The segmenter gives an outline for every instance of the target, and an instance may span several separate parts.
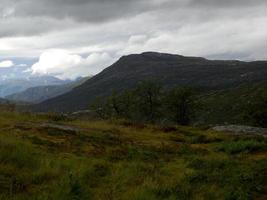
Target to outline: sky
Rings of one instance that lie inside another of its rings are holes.
[[[201,56],[211,59],[236,59],[249,61],[254,60],[267,60],[267,0],[261,0],[0,0],[0,78],[19,77],[34,75],[52,75],[62,79],[74,79],[81,76],[94,75],[110,65],[123,55],[148,51],[153,51],[193,56]]]

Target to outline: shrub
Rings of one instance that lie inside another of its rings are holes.
[[[191,122],[192,118],[194,118],[197,105],[195,97],[195,95],[192,89],[188,88],[184,88],[178,87],[166,92],[165,101],[164,101],[166,109],[164,109],[167,113],[166,117],[171,120],[178,124],[183,125],[187,125]]]
[[[249,102],[246,106],[244,117],[246,121],[249,121],[252,125],[264,127],[267,127],[267,92],[265,92],[263,93],[258,95],[249,101]]]

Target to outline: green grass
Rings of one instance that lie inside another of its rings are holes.
[[[259,137],[244,138],[196,129],[191,127],[166,127],[118,122],[90,121],[72,120],[51,114],[45,115],[17,114],[13,113],[1,113],[0,118],[0,200],[26,200],[30,199],[43,200],[81,200],[85,199],[102,200],[185,200],[189,199],[198,200],[230,199],[239,200],[262,199],[266,198],[267,180],[267,160],[266,139]],[[42,128],[42,123],[50,123],[71,126],[80,130],[75,134],[70,134],[61,130]]]
[[[262,150],[266,149],[266,144],[264,141],[250,140],[241,140],[239,141],[225,142],[221,144],[218,146],[218,150],[221,151],[231,154],[244,153],[249,153],[258,151],[262,151]]]

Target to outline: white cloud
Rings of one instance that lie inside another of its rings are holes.
[[[32,65],[31,69],[33,74],[46,75],[53,75],[59,78],[64,79],[72,79],[76,78],[80,76],[86,76],[95,74],[99,72],[109,65],[114,61],[109,54],[105,53],[91,53],[88,57],[84,58],[82,56],[68,52],[68,51],[58,49],[56,50],[49,50],[41,54],[38,62]]]
[[[9,60],[5,60],[5,61],[0,62],[0,68],[9,68],[14,66],[14,65],[13,61]]]

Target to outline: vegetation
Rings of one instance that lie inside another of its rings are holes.
[[[193,89],[184,87],[164,88],[160,85],[150,82],[142,82],[135,88],[120,93],[114,92],[108,98],[99,98],[90,106],[99,119],[89,120],[79,119],[71,115],[16,113],[14,105],[6,103],[1,105],[0,124],[0,200],[22,200],[26,199],[47,200],[81,200],[85,199],[110,200],[202,200],[248,200],[252,199],[261,200],[267,198],[267,139],[263,136],[236,136],[187,126],[193,123],[208,125],[210,123],[237,123],[261,126],[266,126],[267,112],[267,98],[265,85],[241,86],[234,89],[203,94],[198,94]]]
[[[152,82],[143,82],[137,85],[137,87],[131,90],[126,91],[119,94],[115,92],[109,97],[105,100],[97,98],[91,106],[91,108],[100,118],[105,119],[109,119],[113,118],[130,120],[134,121],[154,123],[162,123],[163,121],[169,123],[174,123],[182,125],[188,125],[194,117],[197,107],[196,99],[195,98],[195,94],[191,88],[181,87],[174,88],[169,90],[165,90],[158,84]]]
[[[202,124],[239,124],[266,127],[267,121],[267,93],[266,95],[267,87],[267,82],[261,82],[263,83],[251,84],[244,84],[232,89],[219,91],[215,91],[201,96],[199,101],[203,104],[203,109],[196,113],[197,118],[196,121]]]
[[[248,200],[253,199],[266,199],[267,179],[267,157],[266,138],[258,137],[233,136],[206,130],[200,130],[195,128],[180,126],[164,126],[148,125],[127,121],[86,121],[53,114],[21,114],[10,112],[2,112],[0,116],[0,199],[7,200],[22,200],[27,199],[46,200],[50,199],[57,200],[93,199],[106,200],[114,199],[119,200],[150,200],[203,199],[207,200],[222,199]]]
[[[195,111],[196,113],[197,108],[199,108],[199,102],[197,106],[197,102],[195,96],[195,95],[192,89],[183,87],[185,88],[175,88],[171,90],[167,93],[165,98],[166,98],[165,102],[166,110],[167,115],[170,120],[176,122],[177,124],[184,125],[188,125],[195,116]]]
[[[267,84],[265,83],[250,85],[242,85],[233,89],[218,91],[207,93],[196,92],[194,89],[186,87],[176,87],[169,89],[163,88],[158,84],[151,82],[141,82],[136,88],[119,93],[113,92],[113,94],[105,99],[105,98],[98,99],[92,104],[91,109],[96,113],[99,118],[106,119],[123,119],[145,123],[166,124],[173,124],[184,125],[195,124],[207,126],[214,124],[239,124],[263,127],[267,127]]]
[[[266,90],[255,98],[254,97],[253,101],[249,101],[246,109],[245,116],[248,121],[255,125],[265,127],[267,128],[267,90]]]
[[[1,103],[0,101],[0,110],[3,112],[14,112],[16,109],[16,105],[12,103],[8,102],[5,102]]]

